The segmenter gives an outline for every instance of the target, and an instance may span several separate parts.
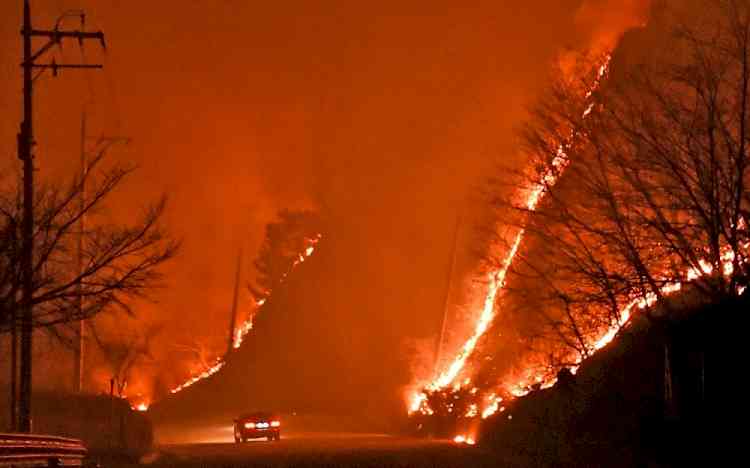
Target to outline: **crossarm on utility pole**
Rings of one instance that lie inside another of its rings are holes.
[[[99,39],[104,45],[104,34],[100,31],[95,32],[75,31],[47,30],[40,30],[32,29],[29,34],[33,37],[47,37],[53,39],[67,38],[90,39]]]
[[[84,39],[97,39],[101,42],[102,47],[106,49],[106,43],[102,32],[65,31],[54,30],[52,31],[46,31],[32,30],[31,35],[39,37],[48,37],[50,40],[29,58],[26,63],[32,63],[55,45],[61,44],[61,39],[66,38],[73,38],[78,39],[79,43],[82,44]]]
[[[100,64],[58,64],[53,61],[52,63],[48,64],[32,64],[31,67],[38,69],[51,69],[53,76],[57,77],[59,69],[100,69],[104,67]]]

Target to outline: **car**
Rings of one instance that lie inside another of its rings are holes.
[[[281,437],[281,421],[277,414],[266,412],[258,412],[242,415],[234,421],[234,439],[236,443],[245,442],[250,439],[265,438],[269,441],[278,441]]]

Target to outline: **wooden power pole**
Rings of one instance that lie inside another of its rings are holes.
[[[55,77],[61,69],[76,68],[101,68],[101,65],[76,64],[57,64],[54,59],[48,63],[36,63],[40,58],[55,45],[60,45],[63,39],[76,38],[82,46],[85,39],[98,39],[104,47],[104,36],[102,32],[86,32],[82,30],[67,31],[58,29],[59,23],[51,30],[32,29],[30,0],[23,0],[23,26],[21,32],[23,40],[23,61],[21,65],[23,72],[23,118],[18,136],[18,155],[23,164],[23,209],[21,267],[21,280],[22,284],[20,324],[20,362],[18,416],[17,430],[23,432],[31,432],[32,354],[33,322],[34,262],[34,219],[33,215],[34,199],[34,160],[33,149],[35,145],[33,126],[33,87],[35,79],[33,73],[36,68],[40,73],[49,69]],[[36,51],[32,50],[32,38],[46,38],[47,42]],[[85,15],[81,14],[82,27]]]
[[[232,351],[234,346],[234,342],[236,327],[237,315],[239,288],[239,284],[241,276],[242,254],[242,249],[239,250],[237,261],[232,306],[230,315],[229,332],[227,354],[228,356]]]
[[[79,229],[77,243],[77,273],[80,277],[83,271],[83,255],[85,224],[85,213],[86,193],[85,186],[87,175],[87,161],[85,148],[86,136],[86,113],[84,109],[81,116],[80,171],[81,184],[79,202],[79,208],[81,211],[79,222]],[[80,393],[83,391],[84,365],[85,339],[85,322],[82,318],[78,323],[76,341],[74,345],[74,372],[73,383],[76,392]],[[84,305],[83,301],[81,280],[77,285],[76,304],[77,312],[79,317],[83,317],[83,309]]]
[[[450,295],[452,288],[452,281],[456,262],[458,242],[458,238],[461,222],[461,214],[460,211],[457,217],[453,236],[451,260],[446,280],[443,305],[443,315],[441,323],[441,327],[436,346],[434,368],[435,377],[439,375],[440,366],[446,331],[450,301]]]

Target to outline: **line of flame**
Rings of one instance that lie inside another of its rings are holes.
[[[253,328],[253,322],[255,317],[270,295],[273,291],[268,291],[266,297],[261,299],[256,302],[257,309],[239,326],[235,332],[233,343],[233,348],[238,350],[246,336]],[[194,384],[215,374],[225,365],[225,358],[218,358],[213,365],[201,373],[190,378],[186,381],[170,390],[170,394],[175,394]],[[322,238],[322,234],[318,234],[312,238],[307,239],[307,245],[302,253],[298,254],[288,271],[282,275],[281,284],[298,265],[302,263],[314,253],[316,245]]]
[[[486,332],[495,317],[495,303],[498,292],[504,288],[508,271],[516,255],[525,234],[525,229],[521,228],[516,235],[509,251],[499,269],[488,273],[488,290],[480,316],[472,334],[461,348],[458,354],[449,367],[432,382],[427,385],[426,389],[432,391],[444,389],[453,383],[465,367],[466,362],[475,349],[478,342]],[[550,166],[528,196],[525,204],[528,211],[535,211],[547,189],[554,185],[557,180],[569,163],[565,149],[569,143],[559,145],[556,155],[553,159]],[[611,56],[607,55],[599,69],[592,87],[586,94],[586,99],[590,98],[597,89],[608,72]],[[413,396],[410,412],[418,411],[426,402],[426,395],[422,391]],[[582,117],[586,118],[591,112],[593,108],[593,102],[584,111]],[[571,137],[576,136],[574,131]]]
[[[643,297],[634,299],[619,311],[618,322],[614,324],[596,341],[592,347],[593,352],[599,351],[611,342],[621,330],[629,324],[634,309],[641,310],[653,306],[659,298],[656,293],[652,292]],[[694,267],[687,270],[684,275],[684,280],[666,283],[659,291],[663,297],[669,296],[681,290],[685,282],[689,282],[704,276],[713,274],[714,266],[702,259],[699,263],[700,267]],[[735,253],[727,246],[721,256],[721,274],[727,277],[733,274]],[[528,385],[519,382],[511,393],[516,397],[520,397],[529,393]],[[497,412],[498,406],[491,403],[482,411],[482,420]],[[556,384],[556,378],[551,378],[547,380],[537,379],[538,383],[542,384],[540,388],[548,388]],[[571,368],[572,373],[576,373],[582,362],[580,355]],[[750,251],[750,241],[740,246],[741,251]],[[737,291],[738,296],[744,293],[745,287],[740,287]]]
[[[255,317],[261,308],[266,302],[272,291],[266,291],[266,297],[256,300],[256,311],[250,314],[246,320],[236,329],[233,341],[233,348],[238,349],[241,345],[246,335],[252,330]],[[323,236],[320,233],[315,236],[306,239],[307,245],[302,253],[297,254],[295,259],[288,271],[283,274],[280,283],[283,283],[288,276],[298,265],[302,263],[314,253],[316,246]]]

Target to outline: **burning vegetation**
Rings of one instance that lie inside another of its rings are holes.
[[[696,301],[712,303],[744,294],[749,275],[750,211],[746,117],[749,75],[745,64],[750,52],[747,31],[750,27],[750,11],[734,2],[711,2],[710,23],[700,21],[693,10],[658,8],[648,27],[626,36],[619,48],[592,69],[591,79],[557,84],[538,107],[522,135],[533,171],[509,173],[525,195],[519,205],[502,203],[505,225],[517,229],[497,267],[489,273],[487,295],[473,332],[450,365],[412,397],[409,410],[421,428],[425,419],[450,419],[452,427],[462,428],[457,442],[476,437],[476,422],[502,411],[505,402],[554,385],[562,368],[575,373],[581,362],[611,342],[637,313],[654,322],[675,313],[675,302],[664,300],[689,286]],[[508,371],[477,350],[492,345],[485,336],[496,336],[499,325],[496,309],[501,302],[505,312],[531,325],[520,371]],[[657,49],[644,51],[643,43],[661,43]]]
[[[479,342],[490,327],[495,316],[496,301],[506,284],[506,277],[515,258],[526,233],[525,227],[520,227],[513,240],[505,259],[498,268],[488,274],[488,290],[484,301],[484,305],[473,333],[448,368],[433,381],[425,386],[424,390],[413,397],[409,413],[435,414],[434,407],[469,418],[475,417],[480,414],[483,419],[499,411],[501,398],[492,393],[483,398],[477,386],[470,386],[471,378],[456,383],[457,378],[462,374],[468,360],[474,352]],[[554,185],[570,162],[568,152],[579,137],[578,131],[574,128],[563,142],[559,143],[553,157],[542,173],[537,183],[531,186],[525,199],[524,209],[529,213],[533,213],[544,196]],[[585,95],[586,101],[591,101],[607,74],[610,59],[608,55],[598,68],[592,84]],[[520,396],[526,391],[527,385],[519,382],[511,390],[511,395]],[[589,102],[582,115],[583,119],[587,118],[594,108],[595,102]],[[538,383],[552,384],[540,376]]]
[[[248,287],[253,298],[254,310],[249,311],[245,319],[239,324],[232,324],[232,345],[228,353],[240,348],[245,338],[253,330],[253,322],[257,315],[262,312],[263,306],[270,297],[274,289],[285,282],[295,269],[313,255],[316,247],[322,238],[322,234],[318,233],[311,236],[307,232],[320,227],[318,218],[314,213],[307,211],[293,211],[285,210],[279,213],[279,221],[268,225],[264,243],[255,265],[257,272],[256,284]],[[216,358],[212,364],[205,366],[203,370],[181,384],[170,389],[171,394],[177,393],[219,372],[225,364],[226,356]]]

